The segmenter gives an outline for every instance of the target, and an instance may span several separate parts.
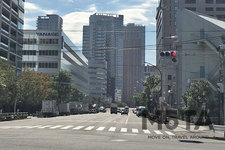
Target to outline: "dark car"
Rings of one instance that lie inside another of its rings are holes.
[[[148,110],[145,108],[147,107],[141,106],[137,109],[136,115],[139,117],[140,116],[147,117]]]
[[[129,109],[125,108],[121,110],[121,115],[126,114],[128,115],[129,111]]]

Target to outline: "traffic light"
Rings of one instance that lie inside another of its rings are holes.
[[[174,57],[176,57],[176,52],[174,51],[162,51],[161,53],[160,51],[160,56],[163,57],[172,57],[172,61],[175,62],[178,60]]]

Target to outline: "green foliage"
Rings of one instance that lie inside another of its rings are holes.
[[[133,95],[132,100],[135,106],[147,106],[150,112],[156,112],[158,101],[160,94],[160,78],[159,76],[151,75],[152,76],[148,76],[146,80],[143,84],[144,88],[144,91],[141,93],[137,93]]]
[[[50,89],[49,88],[49,84],[50,86],[51,79],[49,76],[41,74],[42,73],[37,73],[33,71],[26,71],[22,73],[21,79],[17,82],[18,92],[18,105],[20,106],[19,108],[23,110],[28,112],[33,113],[38,109],[42,108],[41,107],[42,100],[44,100],[47,96]]]
[[[186,111],[192,111],[196,112],[197,116],[203,110],[202,106],[203,102],[206,103],[206,109],[209,113],[209,115],[213,117],[217,117],[219,105],[216,99],[217,99],[218,93],[217,91],[213,91],[213,90],[209,82],[203,80],[192,82],[188,90],[184,93],[183,98],[184,101],[186,105]]]
[[[53,85],[53,89],[56,95],[57,104],[58,103],[62,103],[70,101],[72,91],[72,87],[71,82],[72,84],[71,74],[70,74],[66,71],[60,71],[58,75],[55,76]]]
[[[15,68],[7,61],[0,59],[0,109],[3,109],[4,112],[12,112],[13,110],[13,106],[16,95],[16,84],[15,80],[16,74]]]
[[[144,92],[142,97],[143,97],[144,104],[145,104],[150,112],[156,112],[160,91],[160,83],[161,81],[159,76],[151,75],[152,76],[148,76],[144,84]]]

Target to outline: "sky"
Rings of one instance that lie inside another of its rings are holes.
[[[145,45],[146,52],[145,61],[154,64],[156,63],[156,55],[155,51],[156,39],[156,23],[155,19],[156,13],[156,8],[158,5],[158,0],[26,0],[25,5],[24,29],[36,29],[36,21],[38,16],[44,16],[47,14],[57,14],[63,18],[63,29],[66,34],[77,47],[82,51],[82,31],[83,25],[89,25],[89,16],[97,12],[100,13],[108,13],[124,15],[124,23],[125,25],[129,23],[134,23],[138,25],[145,25],[146,29],[146,33],[145,34],[146,38]]]

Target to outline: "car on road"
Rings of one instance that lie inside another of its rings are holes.
[[[105,113],[106,111],[105,107],[103,106],[102,105],[99,109],[99,112],[101,112]]]
[[[121,110],[121,115],[126,114],[128,115],[129,111],[129,109],[125,108]]]
[[[145,106],[139,106],[136,113],[136,114],[139,118],[140,116],[147,117],[148,110],[147,109]]]

